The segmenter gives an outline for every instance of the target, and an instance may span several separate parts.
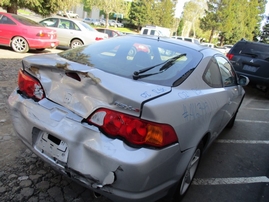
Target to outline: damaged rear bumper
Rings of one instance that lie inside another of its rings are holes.
[[[95,127],[82,123],[83,118],[75,114],[69,110],[46,99],[44,99],[37,103],[29,99],[25,99],[15,91],[10,96],[8,100],[12,120],[15,132],[30,149],[53,167],[69,177],[94,191],[103,195],[115,201],[154,201],[161,197],[166,195],[170,187],[177,182],[185,169],[182,165],[186,165],[193,152],[192,148],[184,153],[181,153],[178,145],[176,144],[161,150],[157,150],[145,148],[134,148],[130,147],[120,140],[108,138],[104,135]]]

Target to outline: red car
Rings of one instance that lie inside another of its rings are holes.
[[[13,50],[17,52],[24,53],[29,51],[29,49],[34,49],[42,51],[47,48],[54,48],[58,46],[59,42],[57,38],[57,32],[51,29],[47,28],[40,24],[34,21],[24,17],[15,14],[0,12],[0,45],[8,46],[12,47]]]

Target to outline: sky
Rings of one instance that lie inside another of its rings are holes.
[[[178,3],[176,7],[176,12],[175,16],[178,18],[180,18],[181,14],[182,13],[185,2],[187,2],[190,0],[178,0]],[[269,12],[269,0],[268,3],[266,5],[266,9],[265,14],[267,14],[268,16]]]

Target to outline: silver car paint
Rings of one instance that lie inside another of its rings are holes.
[[[199,141],[207,132],[211,132],[211,142],[225,125],[225,116],[233,116],[230,112],[230,106],[239,103],[244,91],[234,88],[230,91],[239,95],[238,99],[232,100],[233,96],[227,99],[226,95],[222,95],[224,88],[214,89],[205,84],[200,77],[196,76],[195,71],[204,71],[198,68],[190,75],[189,79],[177,87],[173,88],[150,84],[139,81],[131,81],[120,77],[105,73],[99,70],[72,63],[59,58],[55,61],[54,55],[47,55],[38,58],[34,57],[27,58],[24,68],[40,80],[45,90],[47,98],[37,103],[29,99],[22,98],[15,90],[8,99],[15,131],[34,152],[59,170],[98,192],[117,201],[151,201],[165,195],[169,189],[182,175]],[[81,123],[91,112],[100,106],[110,108],[147,119],[172,125],[178,132],[179,143],[175,144],[163,149],[157,150],[145,148],[134,148],[127,145],[122,141],[117,139],[111,139],[102,134],[96,127]],[[45,155],[37,147],[38,141],[44,130],[66,143],[69,150],[67,162],[53,161]],[[74,71],[82,78],[80,83],[65,75],[65,71]],[[143,111],[138,112],[120,107],[117,102]],[[211,119],[218,124],[214,126],[208,124]],[[34,65],[36,60],[45,66]],[[171,173],[168,179],[166,175],[160,175],[164,173]],[[204,54],[206,58],[209,54],[205,49]],[[59,68],[44,68],[55,65]],[[130,176],[137,176],[131,180],[128,180]],[[172,114],[180,115],[175,117],[167,115]],[[215,94],[209,96],[208,91]],[[192,127],[199,124],[200,128]],[[155,177],[159,177],[156,183]],[[118,85],[123,83],[127,85]]]
[[[67,29],[66,29],[58,27],[48,27],[57,31],[57,36],[59,40],[59,46],[68,46],[68,48],[70,44],[73,39],[78,39],[82,41],[84,45],[90,44],[94,42],[95,42],[95,38],[98,36],[103,36],[104,38],[108,38],[108,35],[100,32],[90,31],[81,25],[81,24],[79,23],[83,21],[72,19],[63,18],[57,17],[51,17],[59,19],[59,25],[61,20],[74,22],[80,29],[81,30]],[[43,21],[47,19],[48,18],[41,20]]]

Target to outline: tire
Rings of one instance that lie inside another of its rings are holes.
[[[44,51],[46,49],[44,48],[40,48],[35,50],[39,51]]]
[[[203,145],[201,142],[196,149],[190,160],[182,178],[181,178],[179,182],[176,186],[177,186],[175,190],[174,195],[172,199],[173,202],[178,202],[183,199],[183,198],[187,192],[193,180],[199,165],[200,161],[202,155]]]
[[[21,53],[25,53],[29,51],[29,47],[28,43],[24,38],[20,37],[14,37],[12,40],[11,45],[12,49],[16,52]]]
[[[75,39],[71,41],[70,48],[74,48],[84,45],[82,41],[78,39]]]

